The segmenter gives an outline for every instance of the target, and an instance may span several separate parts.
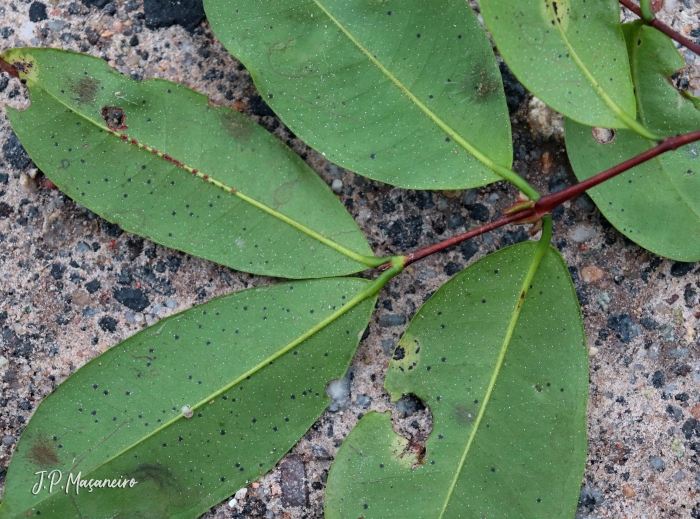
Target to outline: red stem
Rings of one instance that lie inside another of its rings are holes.
[[[477,228],[412,253],[405,255],[404,267],[435,253],[439,252],[472,238],[512,223],[533,223],[552,211],[561,204],[614,177],[666,152],[675,150],[680,147],[700,140],[700,130],[686,134],[668,138],[653,148],[594,176],[558,192],[542,197],[531,206]],[[385,270],[391,266],[388,262],[380,267],[379,270]]]
[[[656,18],[648,22],[645,21],[646,24],[651,26],[663,33],[695,53],[695,54],[700,55],[700,46],[688,38],[682,35],[661,22]],[[642,17],[640,8],[629,0],[619,0],[621,4],[641,18]]]

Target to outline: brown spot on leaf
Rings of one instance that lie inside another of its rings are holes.
[[[253,129],[252,123],[249,122],[236,114],[236,113],[226,110],[223,114],[220,120],[220,127],[223,129],[236,140],[244,143],[248,141]]]
[[[36,465],[40,467],[49,467],[60,463],[60,460],[54,450],[53,446],[46,437],[39,437],[25,456]]]
[[[9,76],[14,77],[19,77],[19,75],[18,71],[15,66],[0,58],[0,72],[4,72],[8,74]]]
[[[81,104],[92,104],[96,101],[100,80],[95,78],[87,77],[83,77],[78,81],[71,84],[71,92],[76,95],[75,101]]]
[[[33,67],[33,63],[27,61],[19,60],[12,64],[17,71],[21,73],[27,74]]]
[[[107,125],[112,131],[120,131],[128,128],[125,123],[126,116],[124,111],[122,108],[113,106],[104,106],[101,111],[101,114]]]

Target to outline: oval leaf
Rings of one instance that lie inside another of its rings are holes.
[[[617,0],[598,0],[586,2],[571,0],[480,0],[480,6],[484,20],[496,43],[499,51],[509,67],[526,88],[555,110],[572,119],[591,126],[626,127],[636,116],[635,102],[624,39],[619,25],[619,5]]]
[[[492,161],[506,169],[512,165],[510,123],[500,74],[491,46],[473,12],[463,0],[406,0],[399,4],[358,0],[206,0],[205,9],[216,34],[229,51],[245,64],[268,104],[298,136],[330,160],[367,177],[410,189],[458,189],[484,185],[500,179],[479,160]]]
[[[680,261],[692,262],[700,260],[700,144],[694,143],[650,160],[592,189],[588,193],[609,222],[632,241],[657,254]],[[648,128],[665,133],[680,134],[700,129],[700,112],[692,99],[674,88],[668,78],[686,65],[670,39],[654,29],[637,22],[625,27],[638,97],[640,119]],[[567,119],[565,123],[567,151],[577,178],[583,180],[654,147],[656,143],[627,130],[618,130],[612,142],[595,138],[590,129]]]
[[[584,331],[577,300],[566,265],[556,250],[533,243],[523,243],[497,252],[472,265],[447,283],[419,310],[400,341],[388,371],[385,385],[393,400],[411,392],[424,401],[432,411],[434,425],[422,456],[420,447],[393,432],[389,414],[368,413],[342,444],[330,473],[326,495],[327,519],[413,518],[430,519],[497,517],[518,518],[553,518],[574,517],[587,453],[586,420],[588,365]]]
[[[371,284],[362,279],[329,279],[291,283],[247,290],[219,298],[166,319],[120,343],[76,372],[42,402],[25,430],[9,468],[0,516],[5,519],[39,515],[54,518],[82,517],[96,519],[122,517],[194,518],[272,468],[311,426],[330,401],[325,392],[326,382],[343,376],[370,317],[376,297],[370,297],[353,307],[353,299]],[[137,480],[136,486],[124,488],[94,488],[92,492],[69,481],[70,474],[83,480]],[[61,471],[62,479],[51,488],[50,471]],[[337,312],[347,303],[349,310],[341,316]]]
[[[117,73],[99,58],[50,49],[19,49],[6,52],[1,57],[16,66],[29,87],[32,104],[25,112],[8,111],[11,124],[30,156],[61,190],[81,204],[126,230],[167,246],[247,272],[292,278],[322,277],[352,273],[365,269],[371,250],[357,225],[322,180],[292,151],[257,124],[234,111],[209,105],[205,96],[171,82],[156,79],[138,82]]]

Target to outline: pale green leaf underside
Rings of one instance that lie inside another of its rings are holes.
[[[117,73],[99,58],[56,50],[22,49],[5,52],[4,59],[23,64],[32,102],[30,108],[22,112],[8,111],[12,126],[35,163],[71,198],[125,229],[162,244],[245,272],[292,278],[324,277],[357,272],[367,267],[357,257],[373,255],[358,226],[321,179],[287,147],[249,119],[229,109],[211,107],[204,96],[179,85],[162,80],[134,81]],[[140,143],[125,142],[109,131],[102,107],[116,107],[123,110],[125,127],[117,132]],[[294,224],[305,226],[329,242],[323,243]],[[185,168],[163,158],[163,153],[184,164]]]
[[[606,218],[623,234],[641,246],[659,255],[681,261],[692,262],[700,260],[700,145],[695,143],[664,154],[596,187],[588,192]],[[640,120],[649,128],[662,133],[680,134],[700,129],[700,114],[693,101],[680,93],[670,84],[668,77],[686,65],[670,39],[654,29],[636,23],[623,27],[629,42],[630,57],[639,103]],[[575,174],[579,180],[583,180],[651,148],[657,144],[627,130],[619,130],[614,141],[607,144],[597,143],[589,129],[567,119],[565,126],[567,149]]]
[[[626,127],[627,123],[621,119],[619,113],[625,113],[633,121],[636,115],[633,91],[624,39],[619,24],[619,6],[617,0],[599,0],[584,2],[576,0],[479,0],[482,14],[504,60],[526,88],[552,108],[570,118],[590,126]]]
[[[343,377],[368,320],[377,297],[365,300],[294,347],[294,343],[370,285],[366,280],[344,278],[296,282],[247,290],[220,298],[166,319],[124,341],[80,369],[43,401],[25,430],[10,465],[0,516],[4,519],[38,515],[42,517],[106,519],[115,517],[179,519],[194,518],[272,468],[311,426],[329,402],[324,387],[330,380]],[[81,490],[78,496],[57,486],[50,495],[47,487],[34,496],[30,491],[38,479],[34,472],[57,469],[64,472],[63,487],[70,471],[87,479],[135,478],[139,483],[134,488]],[[182,416],[184,405],[190,405],[194,415],[188,419]]]
[[[407,393],[416,394],[432,411],[434,426],[426,445],[425,460],[416,466],[416,449],[392,430],[389,414],[367,414],[344,441],[329,475],[325,509],[327,519],[381,519],[497,518],[560,519],[574,515],[586,457],[586,409],[588,378],[587,350],[579,307],[566,265],[555,249],[548,248],[531,282],[526,279],[538,244],[525,243],[502,250],[472,265],[443,286],[417,313],[401,341],[391,363],[385,384],[394,400]],[[515,313],[523,285],[531,285],[518,318]]]
[[[471,9],[461,0],[384,2],[360,0],[206,0],[205,8],[213,29],[226,48],[246,65],[266,101],[292,130],[309,145],[322,152],[330,160],[367,177],[410,189],[456,189],[483,185],[500,179],[471,154],[475,153],[507,169],[512,163],[510,124],[499,70],[489,42]]]

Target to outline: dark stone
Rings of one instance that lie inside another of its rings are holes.
[[[649,317],[645,317],[640,319],[640,325],[647,330],[653,330],[657,329],[659,325],[658,324],[655,320]]]
[[[133,35],[132,35],[129,41],[129,45],[133,47],[138,46],[139,44],[139,42],[138,38],[135,34]]]
[[[111,332],[115,332],[117,324],[117,320],[109,316],[105,316],[100,318],[98,322],[99,327],[104,331]]]
[[[11,132],[7,140],[2,147],[3,154],[8,163],[18,170],[22,170],[31,164],[31,160],[24,149],[15,133]]]
[[[59,264],[61,263],[56,263],[52,265],[51,269],[50,274],[55,280],[59,280],[62,279],[64,274],[66,270],[66,266]]]
[[[260,95],[254,95],[250,97],[250,108],[253,115],[264,116],[274,116],[275,114],[273,110],[269,106],[263,99]]]
[[[684,290],[684,298],[685,304],[689,309],[697,305],[699,301],[697,291],[693,288],[691,284],[687,284]]]
[[[152,29],[167,27],[178,24],[185,28],[186,30],[191,31],[204,19],[205,15],[202,0],[144,0],[145,23],[147,28]]]
[[[101,283],[97,280],[93,280],[85,284],[85,288],[88,292],[88,293],[92,294],[96,292],[101,288]]]
[[[678,376],[685,376],[689,374],[692,370],[691,366],[687,364],[681,364],[674,367],[673,372]]]
[[[683,392],[675,395],[674,399],[681,402],[685,402],[688,401],[690,397],[689,397],[688,393]]]
[[[0,218],[6,218],[10,216],[14,211],[13,207],[4,202],[0,202]]]
[[[102,9],[105,14],[109,15],[113,15],[117,12],[117,7],[115,3],[110,1],[111,2],[106,3]]]
[[[101,9],[105,7],[109,2],[109,0],[82,0],[83,4],[87,6],[88,7],[95,7]]]
[[[445,231],[447,227],[447,219],[443,214],[439,213],[433,217],[431,224],[433,231],[438,235],[442,235]]]
[[[265,503],[260,499],[256,497],[251,497],[246,503],[243,511],[250,516],[255,517],[259,517],[264,516],[267,510]]]
[[[14,29],[10,27],[5,27],[1,29],[0,30],[0,36],[1,36],[5,39],[9,38],[10,36],[14,34]],[[8,82],[8,78],[4,78],[5,83],[4,88],[1,88],[0,91],[1,93],[6,87]]]
[[[530,238],[527,232],[523,227],[519,227],[516,231],[508,231],[504,233],[500,240],[501,247],[503,247],[526,241]]]
[[[379,325],[382,327],[391,327],[404,325],[406,322],[406,317],[402,315],[392,314],[383,314],[379,319]]]
[[[434,202],[430,191],[409,191],[406,195],[407,200],[421,210],[430,209],[434,207]]]
[[[108,236],[113,238],[117,238],[123,234],[123,230],[119,226],[118,224],[112,223],[104,222],[104,229]]]
[[[683,425],[681,429],[685,436],[689,440],[695,434],[696,436],[700,436],[700,423],[697,419],[693,418],[689,418]]]
[[[654,372],[651,379],[653,387],[658,388],[662,388],[665,384],[665,376],[662,372],[657,370],[658,371]]]
[[[451,276],[455,275],[456,274],[462,270],[463,266],[456,262],[450,261],[445,265],[444,270],[446,275]]]
[[[223,79],[224,77],[224,72],[216,68],[212,68],[204,74],[203,79],[209,81]],[[260,115],[271,115],[269,114],[257,114]],[[261,96],[254,96],[259,98]],[[262,101],[262,98],[259,99]],[[252,97],[251,102],[252,104]],[[269,106],[268,109],[269,111]]]
[[[319,445],[315,444],[313,445],[312,446],[312,453],[315,459],[326,460],[331,459],[331,457],[327,450],[323,447]]]
[[[96,30],[91,27],[87,27],[85,31],[87,41],[92,45],[98,44],[100,37]]]
[[[548,187],[550,194],[556,192],[561,191],[569,186],[565,178],[562,176],[557,175],[550,179],[548,183]]]
[[[618,315],[611,315],[608,319],[608,327],[614,331],[615,331],[621,341],[625,343],[629,343],[636,337],[642,333],[642,331],[640,327],[636,325],[629,314],[620,314]]]
[[[479,245],[473,240],[468,240],[464,242],[460,245],[460,252],[465,261],[467,261],[473,257],[479,250]]]
[[[81,13],[81,8],[79,4],[75,2],[71,2],[68,6],[68,10],[69,14],[73,15],[77,15]]]
[[[8,328],[3,328],[2,333],[2,338],[7,349],[15,356],[20,356],[26,358],[30,357],[32,350],[32,345],[21,338],[17,336],[15,332]]]
[[[490,213],[488,208],[484,205],[479,203],[475,203],[477,204],[472,205],[469,212],[469,217],[474,220],[482,222],[488,221],[490,217]]]
[[[675,261],[670,270],[671,276],[676,277],[680,277],[684,276],[690,272],[695,267],[695,263],[688,263]]]
[[[176,256],[168,256],[168,260],[167,265],[169,271],[176,273],[179,269],[181,265],[181,258]]]
[[[457,214],[454,214],[449,218],[448,223],[448,228],[451,229],[456,229],[464,225],[465,220],[461,215]]]
[[[416,247],[423,233],[423,220],[422,216],[417,215],[413,216],[409,216],[400,221],[395,221],[389,224],[383,222],[379,224],[380,229],[386,233],[392,245],[396,248],[403,251]]]
[[[503,82],[508,109],[511,113],[516,111],[525,98],[526,91],[522,84],[520,84],[504,62],[500,62],[499,67],[503,81]]]
[[[136,312],[142,312],[150,303],[150,302],[141,289],[124,288],[116,289],[113,293],[116,300],[128,308]]]
[[[282,505],[286,507],[303,507],[307,505],[308,497],[305,481],[305,469],[304,464],[300,456],[293,455],[289,455],[282,460],[279,464],[280,474],[280,485],[282,496]]]
[[[48,17],[46,9],[46,5],[40,2],[36,1],[31,4],[29,11],[29,17],[30,21],[35,23],[41,21],[46,20]]]
[[[666,413],[677,421],[679,421],[683,419],[683,413],[681,409],[677,407],[670,405],[668,405],[666,409]]]

